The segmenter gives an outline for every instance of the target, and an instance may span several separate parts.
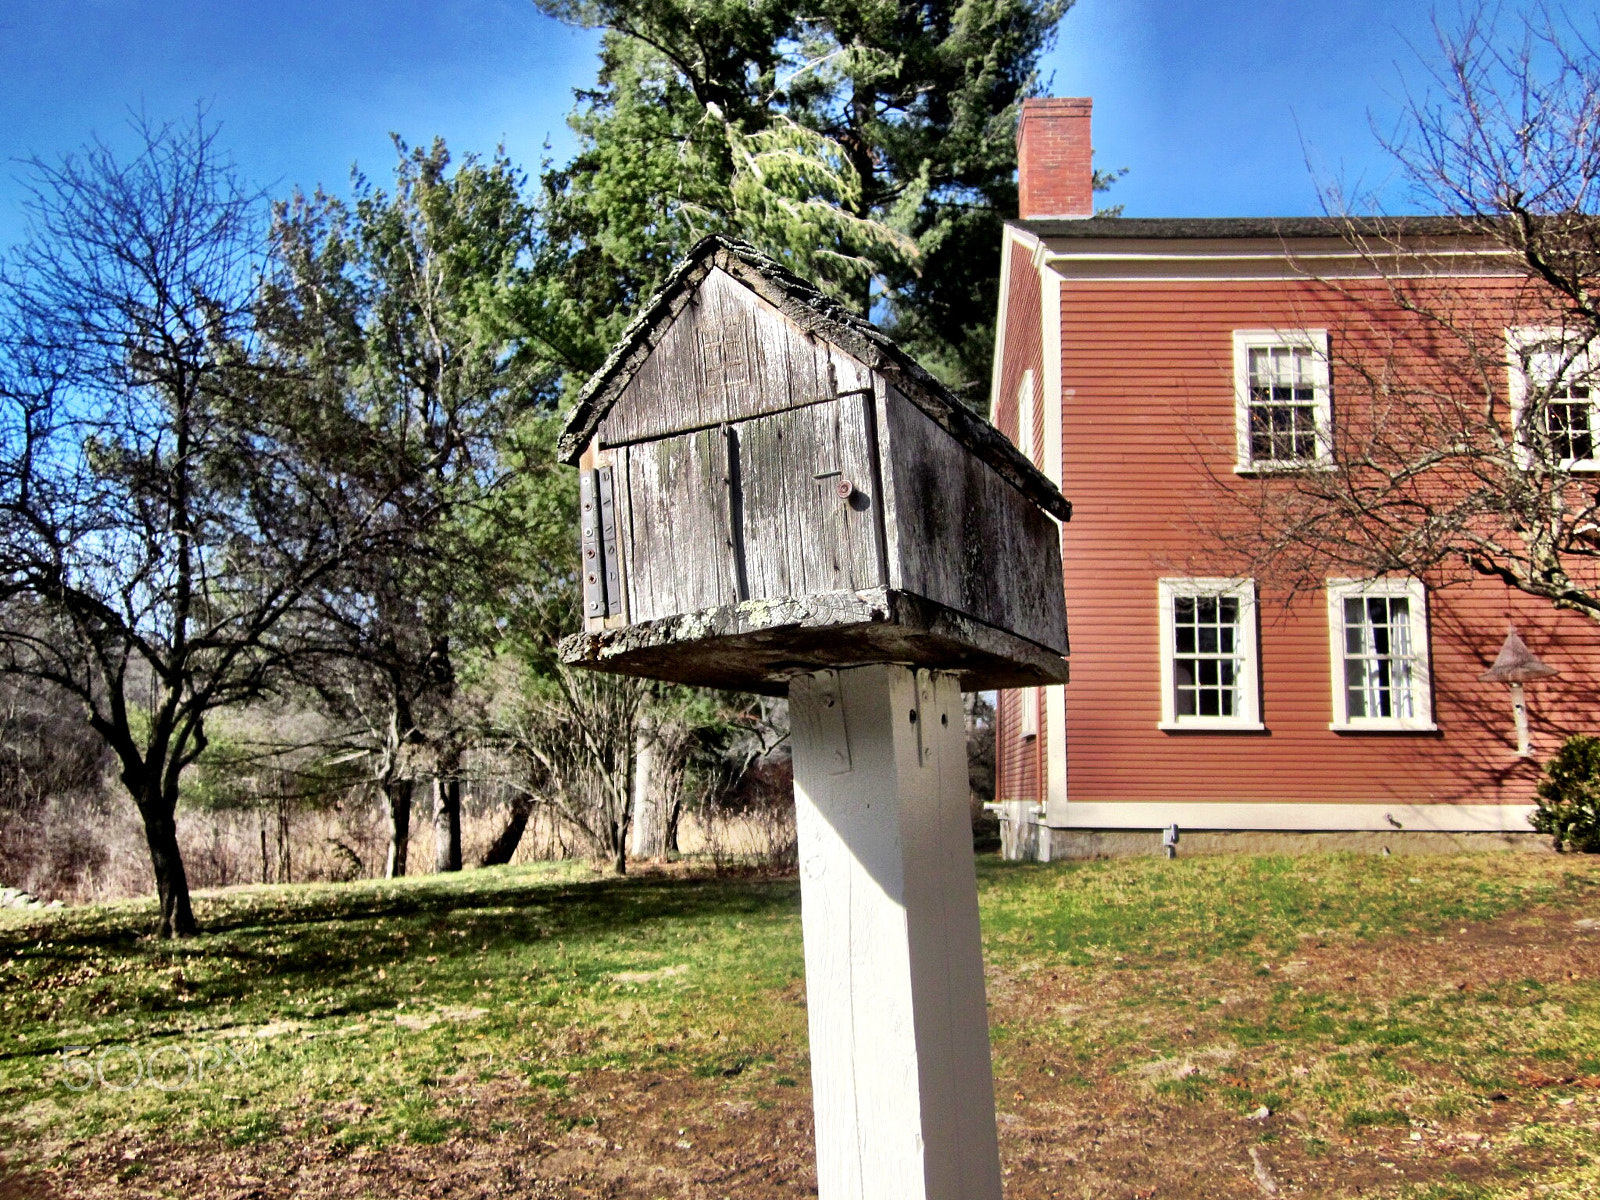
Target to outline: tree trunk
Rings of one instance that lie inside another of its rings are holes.
[[[671,802],[666,807],[666,816],[663,846],[665,854],[669,857],[680,855],[679,834],[683,809],[683,787],[675,788]]]
[[[637,859],[659,859],[665,855],[666,827],[665,815],[662,809],[662,789],[653,785],[655,781],[657,757],[653,726],[647,719],[641,719],[636,732],[632,780],[632,816],[630,847],[632,856]]]
[[[435,871],[440,873],[459,871],[462,865],[460,812],[461,804],[461,787],[459,777],[434,778],[433,787],[435,842]]]
[[[608,849],[612,855],[613,870],[618,876],[626,874],[633,798],[633,776],[630,763],[610,780],[614,809],[619,815],[618,819],[610,821],[605,827],[609,836]],[[630,756],[632,746],[629,742]]]
[[[190,937],[199,932],[192,908],[187,878],[176,838],[175,806],[164,799],[149,800],[140,806],[158,895],[160,909],[159,936],[166,938]]]
[[[533,797],[524,793],[519,793],[512,799],[507,823],[481,858],[478,865],[485,867],[508,864],[520,844],[534,806]]]
[[[289,814],[289,805],[287,796],[280,791],[277,802],[277,880],[281,883],[292,883],[292,863]]]
[[[402,877],[406,874],[413,793],[413,781],[409,779],[389,779],[383,786],[388,811],[389,839],[385,877],[391,879]]]

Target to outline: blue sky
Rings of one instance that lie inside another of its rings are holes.
[[[1389,209],[1402,211],[1408,199],[1372,128],[1393,131],[1408,84],[1427,87],[1423,56],[1431,58],[1438,47],[1427,0],[1233,0],[1079,0],[1062,24],[1059,42],[1042,69],[1056,95],[1092,95],[1097,166],[1130,170],[1102,203],[1123,203],[1129,216],[1313,215],[1322,211],[1317,182],[1341,182],[1349,195],[1380,190]],[[1438,0],[1441,14],[1454,13],[1453,0]]]
[[[286,0],[245,4],[214,0],[41,0],[7,5],[0,21],[0,144],[9,160],[32,153],[51,158],[97,132],[114,142],[123,137],[128,108],[141,106],[153,117],[182,117],[203,99],[245,171],[278,194],[296,184],[344,189],[352,161],[379,177],[391,163],[390,130],[418,143],[442,133],[456,149],[487,151],[502,139],[515,159],[536,170],[548,137],[558,159],[572,148],[564,123],[573,88],[593,82],[595,37],[543,18],[528,0]],[[1094,96],[1098,161],[1131,170],[1110,199],[1136,216],[1298,214],[1320,211],[1306,153],[1324,176],[1381,185],[1390,171],[1368,128],[1368,113],[1392,123],[1403,65],[1418,75],[1407,38],[1424,50],[1432,45],[1427,5],[1420,0],[1235,0],[1079,0],[1044,68],[1057,94]],[[0,246],[22,235],[15,163],[0,176]]]

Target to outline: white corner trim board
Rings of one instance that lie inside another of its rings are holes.
[[[1002,1200],[970,814],[964,722],[957,681],[953,675],[892,665],[876,665],[797,676],[790,686],[808,1017],[820,1200]]]
[[[1045,698],[1047,743],[1046,812],[1064,812],[1068,803],[1067,722],[1067,708],[1064,685],[1052,685],[1043,689]]]
[[[1528,820],[1534,805],[1349,803],[1114,802],[1072,801],[1067,807],[1068,820],[1060,823],[1053,812],[1050,827],[1067,829],[1142,830],[1161,829],[1175,823],[1183,830],[1311,832],[1409,831],[1418,832],[1532,832]]]

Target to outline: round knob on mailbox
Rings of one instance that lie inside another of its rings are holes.
[[[845,500],[849,499],[854,493],[855,489],[853,483],[847,479],[841,478],[836,486],[836,493],[839,498]]]

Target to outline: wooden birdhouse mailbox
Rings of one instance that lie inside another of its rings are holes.
[[[701,242],[639,316],[570,412],[561,443],[562,459],[581,468],[585,630],[563,644],[564,658],[598,669],[722,688],[782,695],[791,676],[814,668],[893,662],[954,672],[965,690],[1062,682],[1067,641],[1057,520],[1069,519],[1070,507],[1050,481],[988,423],[973,415],[881,332],[752,249],[720,237]]]
[[[1064,682],[1067,638],[1058,524],[1071,510],[1056,488],[998,432],[970,412],[878,330],[746,245],[715,237],[701,243],[636,319],[568,416],[561,456],[581,470],[584,629],[562,642],[566,661],[594,669],[789,697],[820,1200],[1000,1200],[1001,1191],[970,818],[962,690]]]
[[[1513,719],[1519,756],[1530,756],[1532,751],[1523,684],[1558,676],[1559,671],[1540,660],[1527,646],[1515,628],[1511,626],[1494,662],[1490,668],[1478,677],[1482,681],[1508,684],[1512,703]]]

